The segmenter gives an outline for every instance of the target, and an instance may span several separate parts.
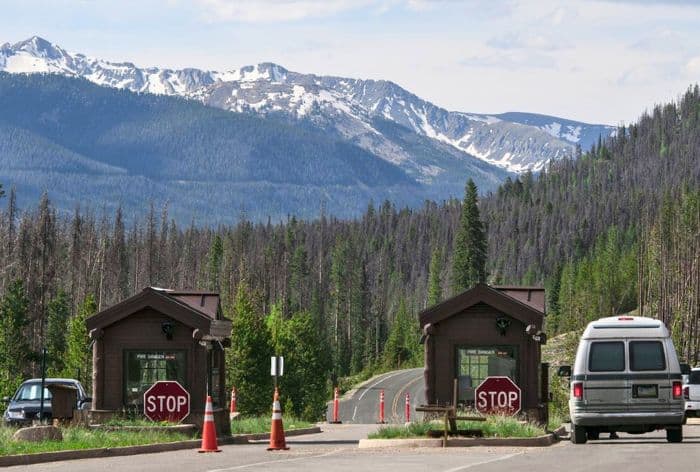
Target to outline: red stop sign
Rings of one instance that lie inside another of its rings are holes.
[[[189,415],[190,411],[190,394],[176,381],[158,381],[144,393],[144,415],[153,421],[162,421],[179,422]]]
[[[499,414],[516,415],[521,409],[521,390],[509,377],[503,376],[492,376],[485,379],[475,390],[475,397],[476,409],[480,412],[486,414],[501,413]]]

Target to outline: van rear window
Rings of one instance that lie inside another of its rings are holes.
[[[590,347],[589,364],[589,371],[594,372],[600,372],[623,371],[625,367],[624,350],[624,346],[623,342],[616,342],[593,342]]]
[[[632,341],[629,343],[630,363],[630,370],[635,371],[654,371],[665,370],[666,366],[664,352],[662,343],[658,341]]]

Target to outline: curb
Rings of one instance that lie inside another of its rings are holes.
[[[362,449],[369,448],[394,448],[401,447],[412,448],[435,447],[442,447],[443,439],[419,438],[414,438],[410,439],[360,439],[357,447]]]
[[[321,433],[321,429],[318,425],[314,427],[297,429],[293,430],[285,430],[284,435],[286,437],[290,437],[303,435],[310,434]],[[257,434],[237,434],[232,437],[238,439],[245,439],[247,443],[249,441],[269,440],[270,436],[270,433],[261,433]]]
[[[0,467],[4,467],[70,460],[124,456],[200,448],[202,439],[165,443],[108,448],[73,450],[0,456]],[[243,434],[220,438],[216,443],[225,445],[236,444],[248,444],[250,440],[256,440],[269,439],[269,433],[260,434]],[[285,436],[295,436],[322,432],[320,427],[312,427],[285,432]]]
[[[568,431],[564,425],[561,426],[550,433],[553,434],[557,440],[568,439],[569,435]]]
[[[532,438],[458,438],[448,439],[447,447],[499,446],[514,447],[545,447],[554,444],[557,440],[557,436],[554,433]],[[385,447],[389,448],[404,447],[443,447],[443,439],[432,439],[413,438],[409,439],[361,439],[358,448],[380,448]]]

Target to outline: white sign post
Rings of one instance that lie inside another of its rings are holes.
[[[272,356],[271,359],[271,375],[274,379],[274,383],[275,389],[277,386],[277,376],[283,376],[284,366],[284,358],[281,356]]]

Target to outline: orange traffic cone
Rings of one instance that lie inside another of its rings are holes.
[[[272,417],[270,439],[270,443],[267,449],[268,451],[277,450],[286,450],[290,449],[286,445],[285,437],[283,428],[282,415],[279,399],[279,393],[277,388],[275,388],[273,405],[272,410]]]
[[[198,452],[202,453],[207,452],[221,452],[217,445],[216,430],[214,420],[212,402],[211,396],[207,396],[206,402],[202,436],[202,442],[201,447]]]

